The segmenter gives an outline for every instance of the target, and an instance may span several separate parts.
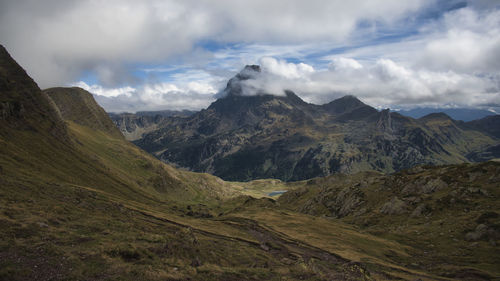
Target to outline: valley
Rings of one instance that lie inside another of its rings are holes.
[[[50,88],[42,91],[5,49],[0,47],[0,246],[0,280],[456,280],[494,280],[500,278],[498,243],[500,239],[500,162],[465,163],[465,155],[499,143],[493,133],[472,129],[441,114],[415,120],[369,107],[352,96],[325,105],[319,113],[292,93],[278,98],[265,95],[252,97],[249,103],[240,103],[245,97],[230,95],[217,101],[206,110],[189,116],[166,117],[154,129],[131,144],[89,93],[81,88]],[[189,171],[164,163],[166,154],[191,163],[224,163],[204,170],[225,175],[226,181],[212,174]],[[319,158],[338,145],[343,153],[325,160]],[[147,145],[146,150],[154,153],[164,149],[160,144],[170,149],[154,156],[141,149]],[[390,157],[415,160],[403,165]],[[387,166],[371,166],[378,159]],[[228,152],[228,158],[213,158]],[[207,159],[198,159],[192,155],[205,155]],[[326,133],[321,133],[325,125],[331,126]],[[248,170],[256,164],[260,170]],[[232,155],[235,147],[243,147]],[[324,115],[327,110],[336,114]]]

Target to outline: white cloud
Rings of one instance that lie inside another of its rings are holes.
[[[73,84],[73,86],[82,88],[94,94],[106,97],[114,97],[122,95],[127,96],[131,96],[135,91],[136,93],[136,89],[128,86],[119,88],[105,88],[100,85],[89,85],[83,81],[79,81],[79,82]]]
[[[470,8],[465,8],[446,14],[440,22],[424,27],[430,31],[430,40],[426,41],[423,51],[420,54],[417,62],[420,67],[425,67],[437,70],[446,70],[451,69],[462,72],[487,72],[500,70],[500,10],[495,10],[477,11]]]
[[[271,74],[283,77],[289,79],[298,79],[303,78],[308,76],[314,72],[314,68],[308,64],[302,63],[295,64],[293,63],[288,63],[283,60],[278,60],[274,58],[270,57],[265,57],[260,60],[260,63],[264,71],[268,72]]]
[[[306,100],[318,104],[325,103],[345,95],[351,94],[376,107],[410,107],[415,104],[424,105],[436,105],[449,104],[464,106],[477,106],[494,103],[500,99],[500,94],[498,90],[490,91],[496,87],[497,80],[486,77],[478,76],[450,71],[445,72],[425,70],[416,70],[408,68],[388,59],[380,59],[374,62],[359,62],[351,58],[337,57],[332,62],[333,67],[323,70],[315,70],[312,66],[308,66],[299,76],[295,70],[301,69],[301,64],[286,63],[272,58],[266,58],[270,63],[263,64],[263,72],[253,80],[244,80],[241,85],[248,88],[242,90],[246,96],[264,93],[283,95],[283,90],[291,90]],[[265,68],[270,66],[271,70]]]
[[[355,59],[342,57],[334,57],[329,65],[329,68],[333,70],[342,70],[346,71],[353,70],[361,69],[362,65],[357,61]]]
[[[192,82],[182,85],[177,85],[170,83],[158,83],[146,84],[138,88],[125,87],[117,88],[105,88],[99,85],[87,85],[85,82],[81,81],[72,85],[85,89],[95,95],[97,101],[108,111],[113,112],[132,112],[148,110],[181,110],[183,109],[196,110],[206,107],[213,101],[216,90],[212,85],[203,83]]]
[[[293,0],[256,0],[252,1],[234,0],[211,1],[207,0],[149,0],[145,1],[125,0],[93,1],[61,0],[18,0],[0,2],[0,38],[13,55],[43,87],[62,85],[73,81],[85,71],[97,72],[99,80],[108,86],[120,84],[127,80],[116,76],[125,74],[117,71],[135,63],[147,64],[174,60],[182,56],[187,60],[197,53],[196,43],[209,39],[224,43],[297,44],[327,42],[337,42],[348,40],[360,21],[376,21],[380,24],[391,24],[425,6],[430,0],[405,1],[395,0],[370,0],[335,1],[313,0],[309,1]]]

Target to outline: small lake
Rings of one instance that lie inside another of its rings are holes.
[[[280,195],[288,191],[286,190],[281,190],[279,191],[275,191],[268,193],[268,196],[275,196]]]

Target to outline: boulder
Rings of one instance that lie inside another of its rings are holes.
[[[386,203],[380,208],[380,212],[383,214],[393,215],[397,215],[402,214],[407,212],[408,207],[407,203],[403,201],[396,196]]]

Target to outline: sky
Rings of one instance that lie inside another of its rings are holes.
[[[500,113],[500,0],[494,0],[349,0],[254,0],[250,1],[234,0],[43,0],[0,0],[0,41],[42,88],[58,86],[78,86],[90,91],[108,112],[131,112],[149,110],[198,110],[206,107],[217,98],[229,79],[249,64],[260,64],[263,73],[254,84],[271,94],[282,95],[284,90],[291,90],[308,102],[322,104],[346,95],[355,95],[364,102],[378,108],[405,109],[420,107],[465,107],[486,109]]]

